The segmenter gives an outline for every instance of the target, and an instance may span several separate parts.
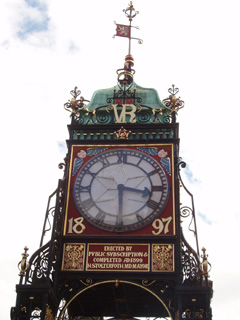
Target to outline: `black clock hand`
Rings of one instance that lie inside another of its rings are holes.
[[[123,200],[123,191],[124,185],[120,184],[120,186],[119,184],[117,188],[118,190],[118,200],[119,210],[117,220],[117,226],[123,225],[122,224],[122,216]]]
[[[127,191],[139,193],[142,193],[142,197],[146,197],[149,196],[150,192],[148,189],[148,188],[145,187],[144,190],[136,189],[137,188],[126,187],[122,185],[120,185],[117,187],[122,186],[121,189],[122,187],[123,191]]]

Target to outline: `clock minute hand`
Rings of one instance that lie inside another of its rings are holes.
[[[150,192],[148,189],[148,188],[145,187],[144,190],[133,188],[129,187],[125,187],[124,185],[123,189],[124,191],[128,191],[132,192],[141,193],[142,195],[142,197],[146,197],[149,196]]]

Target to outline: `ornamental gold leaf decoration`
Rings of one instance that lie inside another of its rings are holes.
[[[153,244],[152,247],[152,271],[163,272],[173,272],[174,270],[174,246],[171,244]]]
[[[67,242],[64,246],[63,259],[62,270],[74,270],[83,271],[84,269],[84,262],[85,244],[77,243],[78,244],[73,243],[67,244]]]

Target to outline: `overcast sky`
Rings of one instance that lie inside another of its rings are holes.
[[[70,122],[69,113],[64,110],[63,105],[71,97],[69,92],[77,85],[84,98],[90,100],[94,90],[115,86],[117,81],[116,70],[122,68],[127,50],[127,40],[123,38],[112,38],[115,32],[114,22],[128,24],[122,10],[128,6],[128,1],[118,0],[87,1],[77,0],[0,0],[0,45],[1,133],[1,228],[0,319],[8,319],[10,307],[15,305],[15,284],[19,281],[17,265],[21,258],[24,246],[29,245],[31,255],[39,245],[48,197],[55,189],[62,172],[57,167],[66,155],[65,141],[68,137],[67,126]],[[143,45],[134,43],[132,51],[135,61],[135,82],[141,86],[157,88],[161,100],[168,96],[168,89],[174,83],[180,90],[179,95],[185,102],[185,108],[179,111],[178,120],[180,124],[180,154],[187,163],[187,168],[182,171],[185,184],[194,195],[200,246],[205,246],[212,266],[211,279],[214,283],[214,296],[212,301],[213,319],[223,319],[234,320],[238,318],[240,276],[239,239],[240,216],[239,199],[239,96],[240,53],[239,38],[240,24],[239,13],[240,5],[238,0],[147,0],[136,0],[132,3],[140,13],[133,22],[141,29],[134,31],[134,36],[143,38]]]

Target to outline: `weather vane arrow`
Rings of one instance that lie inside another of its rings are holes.
[[[116,24],[118,23],[114,22],[115,23],[117,27],[116,30],[116,34],[112,37],[115,38],[115,36],[124,37],[128,38],[129,40],[129,51],[128,53],[130,56],[131,52],[131,39],[139,40],[138,41],[140,45],[144,41],[138,38],[135,38],[131,36],[131,29],[134,28],[139,29],[139,27],[133,26],[132,25],[132,21],[133,19],[139,12],[134,9],[133,5],[131,0],[128,8],[123,10],[123,13],[124,11],[126,16],[129,20],[130,24],[128,25]]]

